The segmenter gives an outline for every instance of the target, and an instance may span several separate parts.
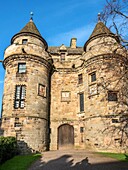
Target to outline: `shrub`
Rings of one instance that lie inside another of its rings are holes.
[[[5,137],[1,136],[0,139],[0,163],[2,163],[16,155],[17,155],[18,152],[17,141],[15,137]]]

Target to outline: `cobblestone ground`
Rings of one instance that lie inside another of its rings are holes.
[[[128,170],[128,162],[120,162],[114,159],[102,156],[95,153],[90,152],[82,150],[70,150],[66,151],[53,151],[43,152],[42,157],[39,161],[35,162],[29,169],[30,170]]]

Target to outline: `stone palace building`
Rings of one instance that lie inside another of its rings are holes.
[[[32,19],[30,20],[23,29],[12,37],[10,46],[5,51],[3,65],[6,71],[5,75],[4,90],[2,108],[2,122],[1,127],[4,136],[15,136],[17,139],[22,150],[28,149],[33,151],[37,151],[41,152],[45,150],[70,149],[89,149],[95,151],[110,151],[119,152],[126,151],[128,144],[128,127],[127,122],[128,112],[128,91],[127,93],[128,84],[127,63],[128,65],[127,54],[127,50],[121,46],[119,37],[114,34],[99,20],[88,40],[85,42],[84,47],[77,47],[77,38],[72,38],[69,47],[68,47],[63,44],[58,47],[48,47],[47,43],[38,30]]]

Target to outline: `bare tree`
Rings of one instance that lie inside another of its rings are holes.
[[[128,0],[106,0],[106,4],[102,12],[101,13],[101,20],[106,24],[107,24],[112,31],[116,33],[119,38],[123,46],[126,46],[124,47],[128,48]]]
[[[111,127],[110,125],[106,126],[106,129],[104,129],[104,132],[109,132],[111,131],[113,135],[116,134],[116,135],[120,134],[121,138],[120,139],[116,138],[122,147],[127,148],[128,146],[128,86],[128,54],[127,50],[128,48],[128,0],[106,0],[106,4],[102,12],[101,13],[101,21],[102,21],[109,27],[111,31],[115,33],[119,39],[121,44],[121,46],[117,47],[117,49],[112,52],[113,54],[114,55],[115,55],[118,49],[121,48],[123,49],[123,53],[126,53],[125,61],[123,62],[123,66],[121,67],[119,65],[118,69],[120,68],[123,68],[123,70],[117,70],[119,71],[118,78],[116,79],[115,88],[115,90],[118,86],[122,87],[120,90],[119,100],[118,101],[115,107],[113,106],[112,110],[117,114],[109,116],[113,118],[112,121],[118,121],[114,123],[118,124],[118,126],[113,123],[113,124]],[[102,89],[107,89],[108,87],[109,86],[105,84],[105,80],[104,82],[103,80],[101,86],[105,87]],[[113,80],[111,78],[112,82],[107,80],[107,83],[111,84],[114,83]],[[118,108],[123,105],[124,109],[124,110]],[[113,77],[116,77],[116,75],[113,75]],[[118,73],[116,70],[116,74]],[[118,120],[116,119],[118,116]]]

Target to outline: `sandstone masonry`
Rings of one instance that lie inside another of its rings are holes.
[[[5,50],[4,60],[3,64],[6,71],[4,87],[2,119],[2,128],[4,132],[4,136],[15,136],[17,139],[22,150],[27,151],[38,151],[64,149],[74,148],[81,149],[89,149],[99,151],[103,151],[126,152],[128,145],[128,141],[127,137],[128,133],[127,117],[128,101],[127,97],[128,93],[127,89],[128,83],[127,76],[127,51],[121,45],[118,37],[111,32],[101,21],[97,23],[94,30],[89,39],[85,44],[84,47],[77,47],[76,38],[71,39],[70,47],[66,47],[63,43],[60,47],[48,47],[47,43],[40,34],[33,21],[31,19],[27,24],[18,34],[14,35],[11,41],[11,45]]]

